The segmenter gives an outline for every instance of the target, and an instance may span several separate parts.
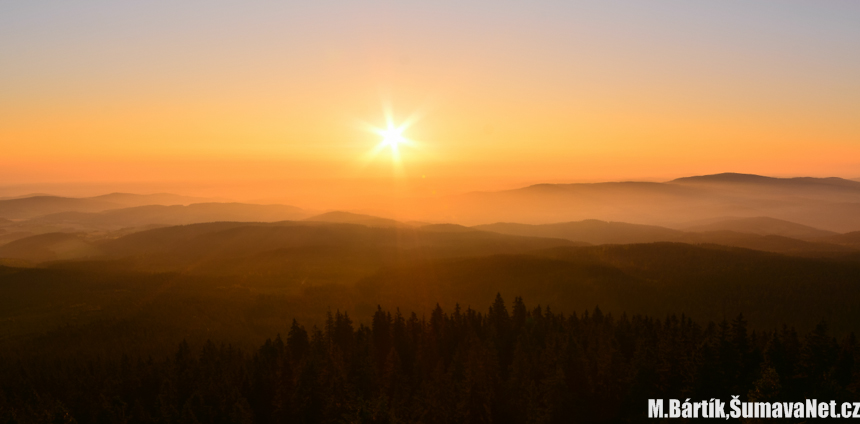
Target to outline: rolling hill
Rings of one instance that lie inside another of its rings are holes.
[[[849,233],[829,236],[819,239],[819,241],[829,243],[845,246],[851,247],[856,249],[860,249],[860,231],[857,231]]]
[[[722,173],[709,175],[686,177],[675,179],[670,183],[692,185],[721,185],[737,187],[764,186],[771,188],[783,188],[791,190],[799,190],[808,189],[815,190],[828,189],[847,192],[855,194],[860,190],[860,182],[836,177],[820,178],[807,177],[781,178],[770,177],[751,174],[731,173]]]
[[[194,270],[198,272],[233,272],[238,269],[255,275],[264,272],[283,274],[301,257],[318,264],[343,254],[354,265],[365,270],[384,263],[446,257],[515,253],[559,245],[622,244],[663,242],[678,242],[692,244],[713,244],[805,256],[826,256],[854,254],[859,250],[849,241],[833,242],[829,236],[808,241],[770,234],[764,235],[723,230],[719,231],[686,232],[662,227],[596,220],[540,225],[505,223],[467,227],[451,224],[435,224],[416,227],[388,219],[342,212],[334,212],[300,221],[286,221],[274,223],[227,221],[232,217],[255,217],[261,220],[271,220],[303,212],[292,207],[233,204],[195,204],[187,206],[149,206],[112,210],[99,213],[60,213],[32,219],[8,228],[28,228],[46,233],[60,227],[73,238],[91,244],[91,248],[74,250],[60,257],[45,253],[52,251],[55,235],[44,237],[21,231],[0,234],[0,240],[19,241],[4,248],[0,257],[25,259],[35,262],[98,256],[97,252],[104,252],[103,258],[135,257],[141,267],[166,270]],[[770,228],[809,231],[814,234],[832,234],[777,220],[758,218],[751,221],[739,220],[741,224],[764,233]],[[147,223],[165,228],[148,229],[143,226]],[[83,236],[74,232],[99,230]],[[191,221],[192,225],[169,225]],[[194,221],[217,221],[202,224]],[[360,265],[363,259],[369,266]]]
[[[11,219],[26,219],[54,213],[73,211],[78,212],[95,212],[122,207],[122,204],[103,200],[79,198],[72,198],[52,196],[37,196],[33,197],[4,200],[0,201],[0,217]]]
[[[766,328],[786,322],[808,331],[818,320],[825,319],[839,332],[852,331],[860,320],[860,313],[854,305],[860,291],[856,278],[860,273],[860,262],[843,263],[791,257],[742,249],[709,247],[674,243],[657,243],[554,248],[528,255],[510,255],[457,259],[383,270],[359,283],[356,287],[363,297],[359,302],[377,302],[383,305],[408,305],[418,310],[431,310],[438,301],[444,308],[453,308],[455,301],[462,307],[480,305],[481,300],[498,292],[506,298],[524,296],[556,311],[570,312],[590,309],[597,305],[605,311],[649,314],[660,317],[668,313],[683,313],[696,319],[716,321],[742,313],[750,320]]]
[[[120,204],[126,207],[130,207],[152,205],[188,205],[196,203],[223,203],[228,201],[221,199],[178,195],[169,193],[144,194],[122,193],[111,193],[109,194],[92,197],[90,199],[110,202]]]
[[[220,222],[158,228],[94,243],[76,234],[45,234],[1,246],[0,250],[0,339],[32,338],[40,343],[59,340],[72,349],[104,349],[104,333],[118,337],[109,341],[144,350],[165,340],[205,340],[212,337],[229,340],[257,342],[288,327],[293,317],[322,326],[329,310],[347,311],[358,319],[367,319],[379,305],[427,313],[439,302],[443,307],[480,307],[499,292],[507,299],[523,295],[558,312],[570,313],[600,306],[606,312],[662,316],[683,313],[706,322],[743,313],[760,330],[787,323],[805,331],[824,318],[838,335],[857,330],[860,261],[805,258],[729,247],[675,243],[611,244],[583,247],[569,240],[506,235],[451,225],[432,225],[427,228],[374,227],[352,224],[301,221],[272,223]],[[746,235],[767,239],[777,236]]]
[[[384,266],[424,262],[440,258],[479,256],[497,254],[519,254],[550,247],[578,245],[569,240],[513,236],[481,231],[446,231],[383,227],[307,221],[285,221],[277,223],[222,222],[166,227],[138,232],[117,238],[89,242],[75,234],[54,234],[33,236],[12,242],[0,248],[0,258],[13,258],[39,262],[61,259],[87,259],[86,263],[67,263],[68,267],[86,267],[93,261],[95,267],[105,266],[145,272],[177,272],[218,277],[241,277],[248,280],[263,281],[283,287],[293,287],[299,284],[350,284]],[[72,243],[77,249],[58,250],[58,243]]]
[[[641,225],[617,222],[608,222],[591,219],[582,221],[552,224],[534,225],[507,223],[500,223],[474,226],[475,229],[506,234],[537,237],[552,237],[584,242],[594,244],[615,244],[644,243],[675,240],[683,236],[683,232],[657,226]]]
[[[690,226],[684,228],[685,231],[694,232],[731,231],[735,232],[762,235],[774,235],[810,241],[818,239],[828,236],[837,235],[834,232],[822,230],[816,228],[778,219],[767,217],[752,217],[750,218],[739,218],[719,219],[709,223]]]
[[[395,220],[368,215],[339,211],[333,211],[310,217],[304,220],[308,221],[337,223],[354,224],[363,225],[371,227],[409,227],[409,225]]]
[[[114,193],[110,194],[86,198],[78,198],[42,195],[0,200],[0,217],[14,219],[27,219],[50,214],[65,212],[80,212],[89,213],[121,208],[148,205],[183,205],[205,201],[210,199],[190,197],[164,193],[160,194],[143,195],[126,193]]]
[[[97,247],[88,241],[80,234],[64,233],[48,233],[23,238],[12,241],[0,247],[0,258],[20,259],[32,262],[43,262],[47,261],[80,259],[84,258],[102,256],[103,252]]]
[[[829,239],[821,239],[821,235],[832,233],[788,222],[766,218],[755,218],[750,220],[741,219],[713,226],[717,229],[721,227],[747,229],[752,232],[746,232],[723,230],[682,231],[656,226],[642,225],[594,220],[553,224],[534,225],[505,223],[475,226],[476,229],[514,235],[538,237],[554,237],[592,244],[624,244],[666,242],[677,242],[691,244],[712,244],[796,255],[825,255],[858,253],[852,245],[828,242]],[[813,241],[801,240],[777,234],[787,232],[806,235]]]
[[[684,178],[662,183],[652,182],[627,182],[552,184],[540,184],[513,190],[471,193],[415,203],[410,210],[415,219],[452,222],[465,225],[480,225],[498,222],[515,222],[529,224],[545,224],[596,219],[613,222],[627,222],[676,228],[692,221],[731,217],[741,218],[770,217],[828,231],[841,233],[860,230],[860,183],[838,178],[777,178],[740,174],[719,174],[706,176]]]
[[[689,244],[708,244],[743,248],[755,250],[801,256],[841,257],[852,256],[860,253],[857,249],[832,243],[805,241],[777,235],[762,235],[736,232],[732,231],[711,231],[698,233],[686,233],[674,241]]]
[[[66,262],[35,268],[9,267],[15,261],[1,261],[0,275],[0,340],[35,338],[40,344],[61,342],[70,349],[104,349],[103,343],[122,343],[145,352],[154,344],[188,339],[202,342],[211,337],[257,343],[288,327],[293,317],[322,326],[329,310],[345,311],[365,324],[378,305],[429,314],[437,303],[450,310],[456,302],[462,307],[480,308],[498,292],[506,299],[524,295],[545,308],[568,314],[600,307],[604,312],[659,315],[682,314],[704,321],[735,317],[742,312],[754,328],[770,330],[785,323],[807,332],[823,318],[837,335],[857,330],[860,263],[800,258],[741,249],[673,243],[589,246],[559,246],[527,252],[463,257],[428,257],[420,261],[366,260],[382,250],[378,247],[352,250],[336,246],[270,250],[243,258],[199,262],[205,267],[220,266],[231,272],[161,272],[148,266],[137,270],[129,260]],[[225,223],[208,228],[201,226],[175,227],[181,234],[156,230],[146,238],[175,239],[180,247],[206,243],[199,236],[242,228]],[[265,263],[285,263],[294,274],[278,271],[270,279],[258,278],[249,271],[270,272]],[[116,337],[105,341],[106,332]]]
[[[573,245],[569,240],[511,236],[479,231],[469,232],[451,232],[427,231],[411,228],[370,227],[362,225],[316,222],[239,223],[223,222],[161,228],[140,232],[102,243],[103,248],[113,256],[133,256],[165,254],[178,258],[185,257],[194,259],[241,256],[276,250],[312,247],[336,247],[362,249],[392,249],[416,255],[447,256],[477,255],[522,252],[554,246]]]
[[[131,227],[184,225],[198,223],[225,221],[260,222],[270,222],[300,219],[308,214],[299,208],[283,205],[260,205],[236,203],[197,203],[188,205],[174,205],[170,206],[152,205],[118,209],[95,213],[69,212],[53,214],[31,219],[20,225],[30,225],[51,226],[59,228],[67,228],[72,231],[97,230],[114,230]]]

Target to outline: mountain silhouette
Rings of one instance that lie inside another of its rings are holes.
[[[266,222],[301,219],[308,214],[297,207],[282,205],[262,205],[235,203],[196,203],[188,205],[174,205],[170,206],[154,205],[109,210],[96,213],[68,212],[46,215],[32,219],[22,224],[59,226],[66,225],[73,228],[105,230],[156,225],[164,226],[223,221]]]
[[[755,218],[748,220],[743,219],[716,222],[711,228],[700,228],[695,231],[683,231],[655,226],[593,220],[563,223],[537,225],[502,223],[476,226],[472,228],[506,234],[537,237],[554,237],[593,244],[625,244],[667,242],[675,242],[691,244],[714,244],[780,253],[808,255],[823,254],[852,253],[857,251],[849,244],[831,242],[821,237],[835,234],[784,221],[767,218]],[[786,233],[800,234],[808,237],[808,241],[782,236]],[[725,230],[718,230],[714,228],[734,228],[739,231]]]
[[[11,219],[25,219],[53,213],[73,211],[78,212],[95,212],[122,207],[123,205],[119,203],[95,199],[61,197],[55,196],[37,196],[32,197],[4,200],[0,200],[0,217]]]
[[[275,223],[222,222],[166,227],[137,232],[117,238],[98,241],[79,246],[82,253],[63,257],[50,253],[58,241],[77,240],[79,236],[72,234],[34,236],[7,244],[0,253],[0,257],[25,259],[35,262],[63,259],[84,259],[101,263],[96,268],[119,266],[123,269],[145,272],[181,272],[197,275],[241,277],[252,280],[265,280],[282,287],[290,287],[312,277],[312,284],[326,284],[354,282],[384,266],[424,262],[435,259],[503,254],[519,254],[552,247],[578,245],[569,240],[513,236],[475,230],[454,232],[426,230],[408,227],[371,227],[363,225],[305,221],[287,221]]]
[[[614,244],[647,243],[659,241],[672,241],[681,237],[683,232],[658,226],[640,225],[617,222],[608,222],[592,219],[583,221],[551,224],[533,225],[510,223],[500,223],[485,225],[479,225],[472,228],[487,231],[491,231],[506,234],[539,237],[553,237],[595,244]]]
[[[105,210],[146,205],[172,205],[198,203],[208,199],[176,195],[167,193],[146,195],[123,193],[110,194],[86,198],[79,198],[44,195],[32,196],[0,200],[0,217],[14,219],[26,219],[61,212],[100,212]]]
[[[373,294],[365,303],[409,305],[416,310],[431,311],[439,302],[443,307],[468,306],[499,293],[503,296],[528,296],[556,311],[581,311],[597,304],[603,310],[651,314],[682,313],[702,319],[718,320],[741,312],[752,321],[774,326],[785,320],[808,329],[816,324],[807,318],[829,316],[844,330],[856,327],[860,313],[854,305],[860,288],[855,282],[859,263],[815,260],[740,249],[672,243],[642,244],[552,248],[526,255],[501,255],[417,264],[381,270],[357,284],[360,293]]]
[[[771,186],[796,187],[821,186],[846,188],[852,190],[860,190],[860,182],[836,177],[819,178],[807,177],[781,178],[770,177],[752,174],[728,173],[715,174],[700,176],[684,177],[673,180],[670,183],[685,184],[717,184],[740,185],[764,185]]]
[[[860,231],[850,232],[850,233],[827,236],[828,237],[822,237],[819,241],[823,242],[836,244],[851,247],[856,249],[860,249]]]
[[[685,231],[694,232],[727,231],[763,235],[774,235],[788,237],[803,240],[813,240],[828,236],[836,235],[836,233],[815,228],[783,220],[767,217],[754,217],[750,218],[730,218],[717,220],[713,222],[690,226],[684,228]]]
[[[195,203],[221,203],[226,201],[224,199],[197,197],[179,195],[168,193],[145,194],[119,193],[118,192],[88,198],[90,199],[106,201],[119,204],[128,207],[151,205],[187,205]]]
[[[478,228],[473,228],[455,224],[425,224],[418,227],[423,231],[428,231],[451,232],[471,232],[481,230]],[[503,233],[505,232],[499,231],[494,231],[492,232]],[[511,233],[509,234],[518,235]]]
[[[395,220],[377,217],[369,215],[359,214],[341,211],[332,211],[304,219],[310,221],[336,223],[358,224],[373,227],[403,227],[409,225]]]
[[[85,240],[84,235],[68,233],[47,233],[19,239],[0,246],[0,258],[21,259],[32,262],[41,262],[59,260],[69,260],[100,256],[104,253],[93,244]]]
[[[623,182],[556,184],[539,184],[513,190],[468,193],[414,204],[411,210],[416,219],[452,222],[469,226],[506,222],[530,224],[548,224],[596,219],[611,222],[623,222],[679,228],[690,222],[728,217],[741,218],[769,217],[832,232],[841,233],[860,230],[860,183],[838,178],[777,178],[745,174],[718,174],[683,178],[667,182]]]

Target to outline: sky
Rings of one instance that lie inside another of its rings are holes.
[[[542,182],[654,180],[722,172],[740,172],[779,176],[860,176],[860,1],[640,1],[323,1],[0,1],[0,186],[12,191],[49,190],[71,194],[100,194],[94,191],[178,191],[243,199],[276,199],[324,203],[348,196],[442,195],[474,190],[495,190]],[[403,135],[396,158],[378,131],[390,123]]]

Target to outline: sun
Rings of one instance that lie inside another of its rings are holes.
[[[365,127],[382,138],[377,144],[367,155],[367,160],[371,160],[384,150],[390,151],[392,160],[397,166],[401,161],[401,148],[405,146],[416,147],[416,143],[412,140],[406,137],[404,133],[412,123],[412,120],[408,120],[398,125],[395,124],[389,115],[386,120],[386,126],[381,128],[369,125]]]
[[[390,150],[392,159],[395,163],[395,164],[400,162],[400,145],[410,143],[403,135],[406,125],[396,126],[389,120],[387,128],[381,129],[375,129],[375,132],[382,137],[382,139],[374,150],[374,154],[379,152],[381,150],[387,148]]]
[[[397,128],[390,125],[385,129],[378,130],[378,134],[382,136],[381,144],[388,147],[393,150],[398,150],[398,146],[401,144],[406,143],[406,140],[402,134],[404,128]]]
[[[359,127],[363,130],[379,137],[373,147],[360,157],[361,167],[365,167],[379,158],[380,154],[386,151],[390,152],[390,162],[396,176],[400,177],[404,176],[404,159],[401,154],[412,156],[423,151],[423,144],[407,136],[407,131],[424,115],[420,110],[412,113],[403,120],[396,120],[389,105],[383,104],[383,111],[384,125],[380,126],[374,125],[364,121],[358,121]]]

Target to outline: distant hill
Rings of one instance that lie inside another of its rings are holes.
[[[0,201],[5,200],[18,199],[22,198],[35,197],[41,196],[48,197],[52,196],[51,194],[45,193],[29,193],[29,194],[13,196],[8,196],[0,197]]]
[[[78,212],[95,212],[122,207],[123,205],[119,203],[95,199],[73,198],[50,196],[36,196],[33,197],[5,200],[0,201],[0,217],[11,219],[26,219],[38,216],[61,212],[73,211]]]
[[[849,245],[840,245],[811,237],[814,241],[807,241],[771,234],[746,233],[726,230],[714,231],[686,232],[662,227],[615,222],[607,222],[596,220],[586,220],[577,222],[537,225],[502,223],[475,226],[476,229],[514,235],[538,237],[554,237],[593,244],[624,244],[666,242],[676,242],[692,244],[713,244],[788,254],[805,255],[849,253],[857,251]],[[805,230],[805,226],[764,218],[746,222],[742,220],[737,226],[749,225],[754,229],[761,229],[766,227],[757,227],[752,224],[766,224],[777,229],[786,228],[798,233],[811,234],[834,234],[816,229]]]
[[[717,174],[698,176],[684,177],[675,179],[669,182],[678,183],[708,183],[749,184],[755,184],[772,183],[780,180],[777,178],[767,177],[753,174],[731,173],[722,173]]]
[[[638,182],[622,182],[618,183],[572,184],[540,184],[518,189],[495,192],[478,192],[442,198],[434,202],[423,202],[415,206],[416,212],[436,221],[444,220],[470,226],[502,222],[515,222],[531,224],[541,224],[576,221],[594,218],[607,221],[634,222],[647,222],[659,225],[675,221],[673,216],[665,214],[666,207],[701,198],[701,202],[707,202],[707,193],[701,193],[695,188],[660,183]]]
[[[7,229],[0,229],[0,245],[16,240],[32,236],[38,234],[30,231],[18,231]]]
[[[671,241],[698,245],[713,244],[803,256],[842,255],[855,253],[859,250],[849,241],[834,242],[829,239],[807,241],[774,235],[764,235],[725,231],[686,232],[661,227],[595,220],[543,225],[503,223],[477,226],[472,228],[451,224],[438,224],[415,227],[403,226],[396,221],[362,215],[335,213],[324,218],[347,219],[372,225],[317,221],[286,221],[274,223],[250,222],[214,222],[158,228],[91,243],[103,252],[103,258],[135,258],[144,267],[166,270],[193,270],[207,273],[232,272],[238,269],[253,273],[276,269],[279,274],[296,264],[291,258],[303,258],[319,264],[329,260],[353,263],[358,268],[367,269],[384,264],[426,260],[434,258],[528,252],[537,249],[561,245],[618,244],[650,243]],[[152,206],[124,209],[94,214],[59,214],[45,218],[58,220],[65,217],[81,223],[90,218],[97,225],[113,225],[117,227],[135,222],[153,222],[153,210],[165,212],[166,219],[183,218],[175,212],[194,210],[196,206],[215,207],[215,212],[222,213],[223,203],[184,206]],[[5,245],[4,256],[37,261],[97,256],[98,251],[81,250],[85,255],[54,256],[43,253],[52,249],[44,246],[60,240],[58,235],[32,236],[20,233],[17,242]],[[233,204],[239,208],[263,206]],[[67,233],[68,239],[81,239],[76,235]],[[31,253],[35,249],[42,253]]]
[[[100,256],[104,253],[80,235],[67,233],[47,233],[19,239],[0,246],[0,258],[20,259],[33,262],[41,262],[57,260],[66,260]]]
[[[856,249],[860,249],[860,231],[850,232],[850,233],[834,235],[821,238],[819,241],[829,243],[845,246],[851,247]]]
[[[111,202],[119,204],[128,207],[151,205],[187,205],[195,203],[206,203],[225,202],[224,199],[209,198],[185,196],[167,193],[146,194],[146,195],[127,193],[112,193],[93,197],[89,199]]]
[[[812,240],[837,234],[833,232],[822,230],[816,228],[778,219],[767,217],[752,217],[750,218],[733,218],[720,220],[706,224],[696,225],[684,228],[685,231],[696,232],[727,231],[763,235],[775,235],[793,238],[803,240]]]
[[[745,318],[766,329],[786,322],[808,332],[820,319],[826,319],[839,332],[854,331],[860,318],[856,303],[860,290],[857,280],[860,264],[789,257],[775,254],[739,249],[671,243],[561,247],[526,255],[508,255],[440,261],[382,270],[358,284],[359,293],[368,293],[361,301],[375,305],[407,305],[417,310],[431,310],[437,301],[446,309],[458,302],[462,308],[479,305],[480,300],[500,292],[504,298],[523,296],[557,312],[583,311],[597,305],[604,311],[651,314],[657,316],[682,313],[697,319],[718,321],[742,312]]]
[[[164,193],[160,194],[143,195],[124,193],[114,193],[105,195],[87,198],[77,198],[42,195],[0,200],[0,217],[14,219],[27,219],[45,215],[63,212],[83,212],[88,213],[99,212],[111,209],[148,205],[184,205],[212,200]]]
[[[684,184],[717,184],[740,185],[760,185],[790,187],[810,187],[814,186],[843,188],[851,190],[860,190],[860,182],[836,177],[820,178],[807,177],[781,178],[769,177],[751,174],[729,173],[721,173],[721,174],[687,177],[679,178],[671,181],[671,183]]]
[[[33,264],[28,261],[22,259],[6,258],[0,258],[0,267],[4,267],[17,268],[19,269],[24,268],[28,268],[33,267]]]
[[[480,231],[477,229],[468,227],[455,224],[425,224],[418,227],[423,231],[455,232],[469,232]],[[494,231],[498,233],[503,233],[498,231]]]
[[[174,257],[204,258],[208,257],[245,256],[267,251],[312,247],[331,247],[363,249],[395,249],[412,255],[449,256],[522,252],[554,246],[573,245],[569,240],[511,236],[480,231],[452,232],[428,231],[412,228],[370,227],[364,225],[317,222],[301,222],[257,223],[224,222],[160,228],[136,233],[113,240],[105,241],[102,245],[111,256],[145,255],[166,253]]]
[[[742,174],[719,174],[678,179],[667,182],[627,182],[552,184],[539,184],[513,190],[470,193],[414,203],[410,210],[412,218],[419,220],[447,221],[470,226],[504,222],[515,222],[527,224],[548,224],[596,219],[609,222],[629,222],[675,228],[692,221],[725,217],[752,218],[765,216],[827,231],[841,233],[860,230],[860,183],[840,178],[779,178]]]
[[[271,223],[210,223],[152,229],[101,242],[97,245],[105,254],[100,260],[120,260],[132,269],[144,271],[174,271],[213,276],[241,276],[246,279],[270,281],[280,286],[302,285],[309,277],[312,284],[351,283],[384,266],[423,262],[439,258],[464,257],[498,254],[518,254],[552,247],[577,245],[568,240],[512,236],[480,231],[447,232],[395,227],[369,227],[364,225],[302,221]]]
[[[73,231],[96,230],[113,230],[122,228],[155,225],[167,226],[220,221],[261,222],[270,222],[301,219],[308,215],[303,210],[295,207],[283,205],[261,205],[234,203],[198,203],[185,206],[181,205],[166,206],[154,205],[117,209],[95,213],[67,212],[47,215],[29,220],[28,225],[49,225],[68,228]]]
[[[858,253],[858,249],[825,242],[813,242],[775,235],[761,235],[735,232],[731,231],[711,231],[707,232],[689,232],[673,241],[697,245],[709,244],[741,248],[800,256],[825,256]]]
[[[592,219],[583,221],[551,224],[533,225],[510,223],[500,223],[474,226],[475,229],[513,235],[540,237],[553,237],[595,244],[617,244],[644,243],[660,241],[672,241],[682,236],[683,232],[658,226],[640,225],[617,222],[608,222]]]
[[[403,227],[410,226],[395,220],[366,215],[340,211],[333,211],[304,219],[308,221],[355,224],[364,225],[372,227]]]

